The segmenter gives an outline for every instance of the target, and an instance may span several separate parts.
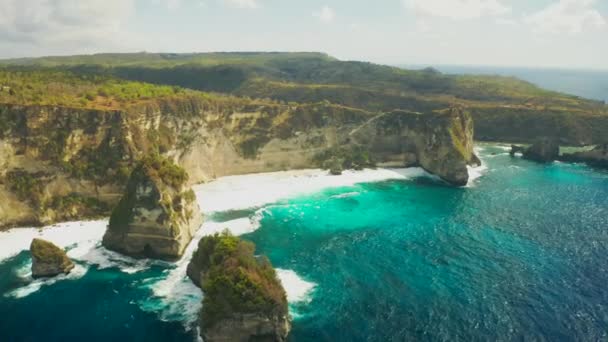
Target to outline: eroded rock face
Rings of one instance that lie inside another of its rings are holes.
[[[591,166],[595,167],[604,168],[608,168],[608,144],[603,144],[595,147],[594,150],[561,155],[560,159],[561,161],[570,162],[581,163],[585,163]]]
[[[302,104],[282,104],[260,101],[187,97],[176,99],[157,99],[119,111],[74,109],[52,106],[32,106],[0,105],[0,121],[6,122],[0,136],[0,228],[28,225],[47,225],[58,221],[107,216],[107,208],[115,207],[124,193],[130,173],[141,156],[155,153],[170,157],[188,172],[191,184],[209,181],[222,176],[312,168],[324,166],[317,156],[329,150],[347,151],[342,169],[355,169],[374,166],[421,166],[452,184],[463,185],[467,178],[466,165],[474,163],[471,116],[462,109],[419,113],[400,111],[381,113],[326,103]],[[22,182],[25,174],[34,181]],[[340,165],[332,168],[335,173],[339,173]],[[17,172],[21,173],[19,177],[10,177]]]
[[[559,143],[557,140],[550,138],[539,138],[528,148],[523,152],[523,158],[525,159],[534,161],[542,163],[549,163],[554,161],[558,159],[559,155]]]
[[[202,216],[193,192],[187,185],[187,173],[182,169],[167,159],[159,157],[147,157],[135,168],[131,175],[124,195],[112,213],[107,231],[103,239],[104,247],[124,254],[136,257],[146,257],[164,259],[176,259],[180,257],[195,233],[200,228],[202,221]]]
[[[244,342],[255,341],[282,342],[287,340],[287,336],[290,330],[290,324],[288,320],[280,319],[277,317],[271,319],[257,314],[237,314],[232,317],[224,319],[221,323],[206,329],[203,337],[205,341],[214,342]]]
[[[514,156],[518,153],[524,154],[522,153],[524,153],[526,149],[523,147],[515,145],[511,145],[510,156]]]
[[[58,247],[52,243],[41,239],[33,239],[30,247],[30,251],[32,256],[32,275],[34,278],[47,277],[53,277],[62,274],[68,274],[75,266],[73,262],[68,258],[64,250]]]
[[[425,114],[402,111],[396,111],[380,115],[352,133],[352,137],[355,141],[364,146],[369,146],[371,152],[378,162],[393,161],[392,166],[419,166],[443,179],[453,185],[462,186],[466,185],[469,179],[467,165],[475,165],[479,163],[479,159],[475,155],[473,149],[474,145],[473,138],[474,131],[473,124],[470,114],[462,108],[454,107],[447,110]]]
[[[244,241],[226,232],[202,239],[188,266],[187,274],[193,282],[203,290],[204,296],[200,320],[201,335],[205,341],[212,342],[220,341],[233,342],[262,341],[279,342],[286,341],[291,327],[285,291],[277,277],[275,272],[267,258],[254,255],[255,247],[252,243]]]

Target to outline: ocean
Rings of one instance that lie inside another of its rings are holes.
[[[228,177],[194,188],[207,219],[195,240],[226,228],[257,244],[257,251],[270,257],[287,292],[293,323],[291,341],[462,341],[511,340],[589,341],[608,340],[608,173],[585,166],[559,163],[541,165],[508,156],[507,145],[481,144],[476,147],[484,165],[471,171],[475,178],[464,188],[452,188],[420,169],[368,170],[331,177],[321,170],[311,170]],[[173,263],[130,259],[102,249],[100,242],[107,220],[65,223],[45,230],[22,228],[0,234],[0,341],[197,341],[196,320],[203,294],[185,278],[185,268],[197,242],[191,243],[183,260]],[[66,248],[78,266],[70,275],[51,280],[31,280],[31,258],[26,250],[33,236],[41,236]]]

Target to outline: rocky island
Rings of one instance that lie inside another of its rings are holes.
[[[203,238],[199,243],[198,248],[188,266],[187,275],[205,293],[200,318],[201,337],[208,342],[225,341],[245,342],[250,341],[286,341],[291,326],[285,292],[270,262],[266,257],[254,255],[255,245],[226,232]]]
[[[52,243],[41,239],[33,239],[30,247],[30,251],[32,258],[32,275],[34,278],[53,277],[62,274],[68,274],[75,266],[73,262],[68,258],[64,250],[58,247]]]
[[[106,233],[103,239],[103,246],[107,248],[130,256],[169,259],[176,259],[180,257],[195,233],[200,227],[202,223],[202,216],[193,191],[187,186],[188,176],[185,170],[174,164],[168,159],[155,155],[146,157],[136,166],[131,175],[126,188],[126,192],[112,213]]]
[[[513,156],[517,153],[521,153],[523,158],[528,160],[535,161],[541,163],[549,163],[554,161],[559,158],[560,151],[560,147],[558,142],[555,138],[543,137],[541,138],[537,138],[532,145],[526,148],[521,146],[513,145],[511,147],[510,155]]]

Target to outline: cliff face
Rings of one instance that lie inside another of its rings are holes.
[[[473,123],[469,113],[460,108],[452,108],[444,111],[425,114],[412,112],[398,111],[380,115],[367,122],[351,134],[352,138],[362,145],[369,146],[372,153],[381,164],[396,166],[419,166],[454,185],[466,185],[468,178],[467,165],[479,162],[473,151]]]
[[[503,106],[499,107],[488,107],[472,108],[471,112],[475,122],[476,140],[489,141],[502,141],[528,143],[533,143],[540,136],[552,138],[562,145],[575,146],[593,145],[604,142],[606,133],[608,129],[608,116],[599,110],[594,115],[593,111],[559,110],[546,109],[541,106],[528,108],[511,108],[514,106]]]
[[[567,162],[585,163],[593,167],[608,169],[608,143],[605,144],[597,145],[593,150],[568,154],[564,154],[559,157],[559,160]]]
[[[150,153],[157,153],[170,157],[190,174],[190,184],[208,181],[221,176],[320,167],[322,163],[319,156],[334,148],[356,146],[364,149],[381,165],[404,166],[419,165],[449,182],[459,186],[467,182],[466,164],[474,160],[471,119],[467,112],[459,110],[418,114],[398,111],[382,114],[325,103],[301,105],[234,98],[183,97],[178,99],[159,99],[132,106],[120,111],[89,110],[54,107],[0,105],[0,225],[46,224],[55,221],[109,214],[108,210],[118,203],[136,160]]]
[[[136,257],[149,257],[165,259],[175,259],[180,257],[202,222],[202,215],[196,202],[194,192],[186,186],[187,175],[183,169],[175,165],[166,159],[158,157],[146,157],[134,170],[130,178],[124,195],[112,213],[107,231],[103,239],[103,247]]]

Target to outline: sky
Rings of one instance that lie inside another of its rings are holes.
[[[597,69],[608,70],[608,0],[0,0],[0,58],[120,52],[301,51],[320,51],[344,60],[360,60],[386,64],[522,66]]]

